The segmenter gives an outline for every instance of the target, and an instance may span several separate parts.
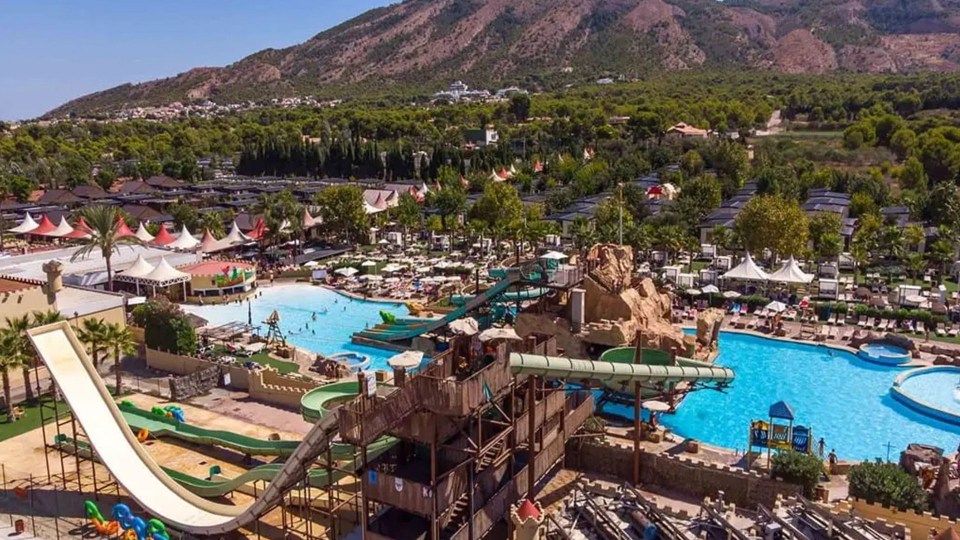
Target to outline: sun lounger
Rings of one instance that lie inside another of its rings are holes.
[[[740,312],[741,315],[747,315],[749,311],[749,306],[745,303],[741,305]]]
[[[740,304],[735,304],[730,308],[729,313],[732,314],[739,314],[740,310]]]
[[[756,328],[758,323],[758,319],[756,318],[752,318],[747,322],[746,327],[748,329],[754,329]]]
[[[857,326],[861,328],[866,328],[868,323],[868,321],[866,317],[861,317],[863,318],[859,318],[857,322]]]
[[[947,333],[948,337],[956,337],[958,334],[958,328],[953,325],[949,325],[951,326],[947,329]]]
[[[740,314],[736,313],[730,320],[729,322],[730,326],[736,326],[736,325],[740,320]]]
[[[934,330],[936,336],[941,337],[945,337],[946,333],[943,327],[940,323],[937,323],[937,324]]]
[[[836,324],[839,326],[845,326],[847,323],[847,318],[845,314],[838,314],[837,317]]]
[[[924,334],[925,332],[925,327],[923,322],[921,321],[916,321],[914,327],[914,334]]]

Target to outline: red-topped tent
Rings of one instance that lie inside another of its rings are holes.
[[[73,231],[59,238],[72,239],[85,239],[91,237],[91,230],[81,215],[74,224]]]
[[[122,216],[118,215],[117,218],[118,225],[117,234],[117,238],[128,236],[135,236],[135,234],[128,226]]]
[[[169,244],[175,241],[175,239],[164,226],[161,226],[159,232],[155,237],[151,244],[158,246],[164,246]]]
[[[51,222],[47,215],[43,215],[42,220],[38,223],[38,227],[30,231],[29,230],[29,234],[40,235],[46,235],[57,228],[55,224]]]
[[[262,218],[257,218],[255,222],[252,230],[246,234],[250,239],[255,240],[260,240],[267,230],[264,222]]]

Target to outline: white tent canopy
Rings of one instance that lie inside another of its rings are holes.
[[[781,283],[799,283],[804,284],[809,283],[814,279],[814,275],[804,273],[792,255],[787,262],[777,271],[769,275],[769,280]]]
[[[563,253],[555,251],[550,251],[537,257],[541,259],[554,260],[561,260],[569,257]]]
[[[732,279],[748,281],[768,281],[770,276],[756,264],[748,251],[742,263],[725,273],[722,277],[724,279]]]
[[[146,284],[155,286],[164,287],[175,284],[188,282],[191,278],[190,274],[177,270],[167,262],[166,258],[163,256],[157,266],[148,274],[139,278]]]
[[[242,233],[235,219],[230,230],[226,237],[223,238],[222,241],[231,244],[238,244],[250,242],[251,240],[248,236]]]
[[[135,231],[135,236],[145,243],[152,242],[155,238],[155,236],[150,234],[146,228],[145,224],[141,221],[136,232]]]
[[[39,226],[29,213],[26,213],[25,217],[21,223],[15,227],[8,230],[8,232],[15,234],[23,234],[31,232]]]
[[[350,277],[360,272],[356,268],[350,267],[343,267],[334,271],[334,273],[345,277]]]
[[[166,247],[177,250],[191,250],[197,247],[201,242],[191,235],[190,231],[184,226],[182,229],[180,234],[175,241],[167,245]]]
[[[132,282],[150,274],[156,268],[145,260],[141,253],[131,266],[115,277],[116,281],[121,281]]]
[[[65,216],[61,216],[61,219],[57,227],[53,230],[46,234],[46,236],[59,237],[67,235],[73,232],[73,227],[69,225],[67,221]]]

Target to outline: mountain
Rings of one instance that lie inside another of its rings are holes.
[[[325,95],[382,94],[401,90],[426,93],[440,89],[451,79],[462,79],[476,86],[516,83],[544,88],[606,75],[642,76],[659,71],[704,68],[777,70],[790,73],[838,71],[884,72],[955,71],[960,67],[960,0],[583,0],[407,0],[401,3],[375,9],[289,48],[263,50],[226,67],[197,68],[169,78],[137,84],[127,84],[71,101],[48,114],[107,111],[128,107],[207,99],[222,103],[318,93]]]

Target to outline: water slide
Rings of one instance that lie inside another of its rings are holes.
[[[724,384],[731,382],[734,378],[734,371],[728,368],[718,367],[633,364],[585,360],[518,353],[512,353],[510,357],[511,368],[514,373],[577,380],[591,380],[603,383],[623,383],[638,382],[643,383],[710,382]]]
[[[189,491],[201,497],[209,498],[222,496],[239,489],[243,486],[258,481],[270,482],[285,465],[281,463],[276,463],[258,466],[232,478],[221,477],[202,478],[161,466],[163,472]],[[313,469],[308,472],[308,482],[311,487],[321,488],[340,481],[352,474],[343,471],[357,469],[360,465],[360,456],[354,456],[351,464],[339,464],[336,470],[330,476],[324,469]],[[89,445],[83,441],[75,441],[65,436],[61,436],[56,445],[66,451],[73,451],[75,445],[82,456],[97,460],[97,456],[89,453]],[[368,459],[373,459],[394,446],[399,441],[392,437],[384,437],[368,446]]]
[[[146,430],[154,437],[169,437],[204,446],[218,446],[253,456],[277,456],[286,457],[292,455],[299,445],[300,441],[283,441],[260,439],[226,431],[208,429],[187,423],[180,423],[173,419],[160,416],[127,403],[120,403],[119,409],[124,419],[133,431]],[[352,445],[333,442],[331,451],[335,460],[351,459],[356,451]],[[337,398],[341,400],[357,395],[359,382],[337,383],[328,386],[335,386],[345,384],[353,384],[355,388],[352,395],[328,391],[335,395],[323,403],[329,402]],[[305,411],[304,417],[312,423],[319,419],[320,415],[308,418]]]
[[[306,393],[301,399],[301,413],[304,419],[309,422],[316,422],[328,414],[336,404],[353,399],[359,394],[360,386],[359,381],[353,380],[333,383],[321,386]]]
[[[284,493],[294,488],[302,478],[304,470],[326,451],[334,436],[337,425],[336,415],[324,414],[282,465],[268,466],[271,482],[255,502],[245,508],[214,503],[203,498],[177,481],[186,481],[194,490],[212,494],[229,491],[234,487],[228,484],[215,486],[205,483],[219,481],[194,479],[189,483],[182,474],[172,473],[176,478],[159,466],[137,440],[67,321],[30,329],[28,335],[83,429],[93,449],[120,485],[149,513],[177,530],[198,535],[222,535],[250,523],[273,508]],[[607,382],[631,381],[652,382],[693,380],[726,383],[733,379],[732,369],[712,367],[639,365],[611,363],[523,354],[511,354],[511,366],[515,373],[574,379],[592,379]],[[370,446],[377,452],[383,451],[394,442],[385,438]],[[249,478],[222,481],[244,483],[254,480]],[[321,484],[331,479],[317,479]]]
[[[197,535],[222,535],[252,522],[278,504],[283,494],[293,488],[302,479],[304,470],[323,454],[336,433],[337,424],[336,415],[327,415],[318,421],[276,474],[258,499],[249,506],[239,507],[214,503],[195,494],[175,481],[159,466],[137,440],[69,324],[62,321],[29,330],[28,335],[83,429],[90,443],[118,483],[148,512],[175,529]]]
[[[549,293],[551,289],[544,287],[533,287],[517,291],[504,293],[497,298],[497,301],[507,303],[537,299]],[[476,295],[452,295],[450,298],[451,305],[460,306],[474,299]]]
[[[442,318],[434,319],[402,319],[392,323],[382,323],[370,329],[358,332],[356,336],[368,339],[383,341],[400,341],[414,338],[420,335],[440,328],[464,316],[469,312],[489,303],[492,299],[504,293],[520,279],[518,278],[503,279]]]

